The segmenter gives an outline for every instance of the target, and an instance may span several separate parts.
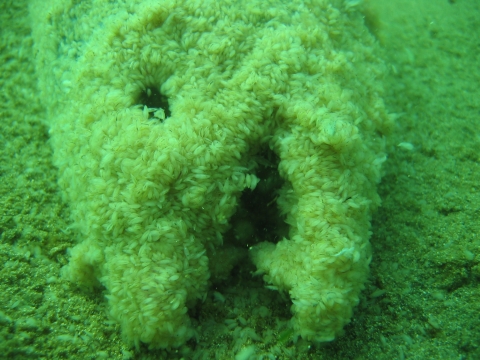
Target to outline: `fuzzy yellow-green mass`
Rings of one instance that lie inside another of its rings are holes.
[[[332,0],[290,1],[256,0],[74,1],[34,1],[31,7],[38,75],[43,100],[47,108],[55,163],[59,169],[59,183],[69,204],[80,242],[71,251],[70,263],[62,270],[65,278],[90,286],[105,286],[111,315],[121,326],[125,340],[132,344],[147,343],[153,347],[180,346],[193,335],[187,310],[206,296],[210,282],[228,278],[228,272],[246,253],[272,288],[288,293],[292,302],[292,326],[294,333],[312,341],[331,341],[348,322],[366,278],[371,254],[368,240],[370,212],[380,203],[376,188],[384,158],[384,134],[391,124],[381,99],[382,62],[375,56],[375,42],[364,25],[357,1]]]

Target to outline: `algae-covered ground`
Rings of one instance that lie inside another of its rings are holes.
[[[191,315],[199,331],[198,337],[179,350],[165,351],[133,350],[123,345],[118,326],[109,319],[102,291],[86,292],[62,280],[59,275],[60,269],[68,261],[67,250],[76,240],[69,228],[69,208],[62,201],[51,156],[41,99],[37,97],[34,62],[28,17],[28,1],[3,0],[0,5],[0,262],[0,359],[147,359],[204,358],[233,359],[236,354],[245,359],[480,359],[480,2],[474,0],[365,0],[365,21],[383,47],[389,71],[385,84],[388,109],[398,116],[396,129],[390,138],[384,179],[378,188],[384,203],[374,216],[371,241],[374,251],[369,282],[351,323],[345,329],[345,335],[323,346],[313,346],[301,340],[294,343],[288,333],[280,331],[289,314],[288,303],[274,292],[263,288],[261,279],[250,279],[248,267],[233,274],[230,281],[216,287]]]

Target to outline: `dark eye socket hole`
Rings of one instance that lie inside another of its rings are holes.
[[[163,95],[158,88],[154,87],[148,87],[142,91],[139,96],[138,102],[140,105],[144,105],[150,108],[160,108],[164,110],[166,118],[170,117],[171,113],[169,107],[168,100],[167,96]],[[149,116],[153,119],[153,114]]]
[[[289,234],[289,226],[285,221],[285,215],[282,214],[277,204],[277,199],[284,184],[285,180],[281,178],[278,172],[279,157],[265,145],[254,157],[256,164],[255,173],[260,180],[254,190],[245,189],[239,199],[239,205],[236,212],[230,220],[231,227],[224,236],[225,239],[229,239],[236,246],[247,248],[261,241],[267,241],[276,243]]]

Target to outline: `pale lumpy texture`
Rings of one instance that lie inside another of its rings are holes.
[[[125,340],[138,346],[142,342],[161,348],[180,346],[194,334],[187,310],[206,295],[210,281],[226,279],[239,254],[226,235],[243,191],[256,187],[259,149],[269,148],[279,158],[278,173],[283,182],[275,197],[283,222],[289,226],[286,235],[277,244],[261,241],[249,245],[249,255],[269,286],[289,294],[292,302],[292,324],[294,333],[312,341],[331,341],[349,321],[368,272],[370,258],[369,225],[371,211],[380,203],[376,188],[384,158],[384,135],[391,125],[381,98],[382,62],[375,56],[375,42],[364,25],[358,2],[329,0],[295,1],[220,1],[216,0],[148,1],[114,1],[95,0],[80,2],[56,1],[32,3],[31,9],[41,94],[49,113],[54,160],[59,169],[59,183],[69,204],[79,239],[63,272],[65,278],[89,286],[105,286],[111,315],[120,323]],[[164,101],[153,110],[145,99],[162,94]]]

